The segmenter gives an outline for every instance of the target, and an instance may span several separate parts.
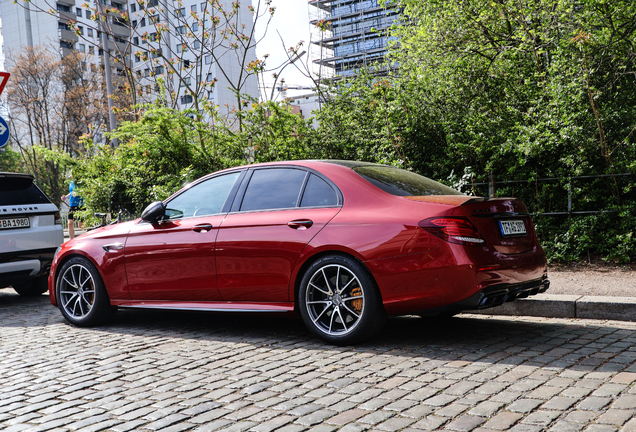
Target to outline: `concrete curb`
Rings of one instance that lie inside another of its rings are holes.
[[[585,296],[540,294],[526,299],[519,299],[501,306],[475,311],[465,311],[471,313],[489,315],[526,316],[554,318],[571,318],[626,321],[636,321],[636,297]]]

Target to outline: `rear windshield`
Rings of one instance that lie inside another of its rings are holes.
[[[18,177],[0,177],[0,206],[15,205],[44,204],[50,202],[46,195],[35,186],[30,178]]]
[[[386,192],[398,196],[418,196],[441,195],[464,195],[459,192],[445,185],[409,171],[387,166],[372,165],[353,168],[355,172],[374,185]]]

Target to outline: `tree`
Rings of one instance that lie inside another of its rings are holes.
[[[10,53],[7,57],[8,70],[12,75],[6,87],[8,117],[12,132],[12,144],[18,148],[24,161],[26,169],[35,176],[36,180],[56,202],[63,193],[67,162],[59,157],[49,157],[52,151],[59,150],[61,154],[76,155],[85,151],[79,138],[85,135],[94,138],[103,133],[107,114],[104,102],[104,91],[100,74],[85,68],[85,59],[77,52],[63,58],[44,47],[28,47],[18,54]]]

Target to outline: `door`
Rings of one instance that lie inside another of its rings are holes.
[[[301,169],[289,168],[264,168],[253,171],[240,203],[235,203],[236,212],[229,213],[222,224],[217,238],[216,257],[220,295],[224,301],[271,302],[290,302],[289,293],[291,273],[300,254],[307,244],[340,210],[341,197],[329,183],[317,175]]]
[[[235,193],[234,187],[242,172],[235,172],[208,179],[184,190],[166,203],[166,217],[162,221],[155,223],[140,222],[130,232],[124,248],[126,271],[131,299],[156,300],[209,301],[221,300],[217,287],[214,252],[216,236],[220,225],[227,211],[224,207],[228,198]]]

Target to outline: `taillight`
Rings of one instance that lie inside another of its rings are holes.
[[[451,243],[470,245],[478,245],[484,243],[484,240],[474,225],[467,219],[463,217],[432,217],[419,222],[419,226],[434,235],[442,239]]]
[[[61,216],[59,211],[56,211],[54,215],[54,224],[62,224]]]

